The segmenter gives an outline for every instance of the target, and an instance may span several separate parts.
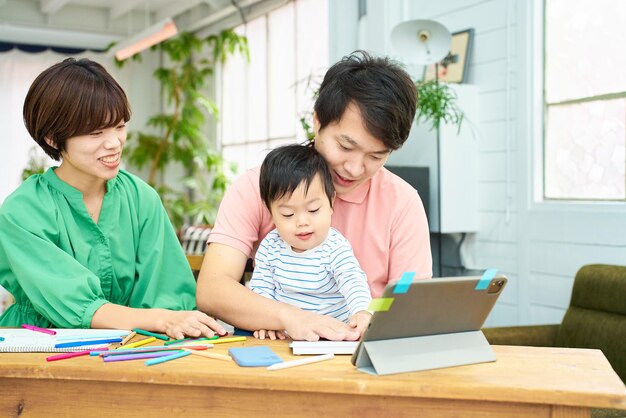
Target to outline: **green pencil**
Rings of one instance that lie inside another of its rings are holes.
[[[168,341],[169,337],[165,335],[159,334],[144,330],[136,328],[132,330],[141,335],[153,337],[166,341]]]

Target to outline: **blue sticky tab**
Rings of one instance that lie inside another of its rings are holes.
[[[395,287],[393,293],[396,294],[400,294],[407,293],[410,286],[416,274],[415,272],[404,272]]]
[[[484,290],[488,288],[491,281],[494,277],[496,274],[498,270],[493,268],[486,270],[477,284],[475,288],[475,290]]]

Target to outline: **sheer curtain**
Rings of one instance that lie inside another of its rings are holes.
[[[37,53],[29,53],[14,49],[4,53],[0,53],[0,126],[4,132],[0,141],[2,148],[0,162],[0,205],[12,191],[16,189],[21,182],[21,175],[29,160],[30,156],[34,155],[46,160],[48,166],[53,165],[54,161],[48,158],[39,148],[29,135],[23,123],[22,109],[24,100],[31,83],[39,73],[49,66],[69,57],[49,50]],[[90,58],[102,64],[121,82],[118,77],[119,73],[112,63],[112,58],[102,53],[86,52],[78,55],[71,55],[76,58]],[[14,301],[12,296],[0,286],[0,314]]]

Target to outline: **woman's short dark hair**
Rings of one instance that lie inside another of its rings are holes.
[[[303,183],[306,194],[312,181],[319,173],[326,194],[332,207],[333,199],[335,191],[330,171],[326,161],[312,145],[291,144],[276,148],[269,152],[261,165],[259,185],[261,198],[271,212],[271,203],[285,196],[290,196]]]
[[[99,129],[113,127],[121,121],[128,122],[131,114],[129,103],[123,90],[111,75],[99,64],[88,59],[67,58],[43,71],[33,82],[26,96],[23,109],[24,123],[31,136],[50,157],[58,161],[68,138],[87,134]],[[51,146],[46,141],[47,137],[56,146]]]
[[[314,108],[321,129],[332,123],[340,120],[347,106],[352,103],[358,107],[367,131],[380,140],[391,150],[397,150],[402,146],[408,137],[416,111],[417,101],[417,90],[410,76],[396,63],[386,58],[371,57],[366,51],[355,51],[331,67],[327,72],[322,82]]]

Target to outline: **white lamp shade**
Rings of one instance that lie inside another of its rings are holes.
[[[400,56],[408,63],[420,65],[428,65],[440,61],[449,53],[451,44],[451,34],[445,26],[433,20],[413,20],[403,22],[395,26],[391,34],[391,39],[392,45],[396,53]]]

